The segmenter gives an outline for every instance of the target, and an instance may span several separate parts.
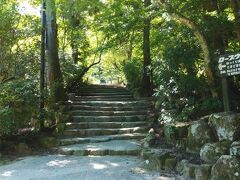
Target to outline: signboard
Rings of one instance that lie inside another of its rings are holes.
[[[238,75],[240,74],[240,53],[234,53],[236,54],[232,54],[220,56],[220,58],[218,60],[218,67],[219,73],[221,77],[225,77],[229,76]]]

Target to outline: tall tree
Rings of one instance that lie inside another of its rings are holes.
[[[215,87],[214,76],[211,67],[211,61],[210,48],[206,38],[206,36],[196,22],[195,22],[181,13],[176,10],[168,1],[164,0],[156,0],[156,2],[160,4],[169,14],[173,18],[192,30],[193,30],[194,34],[196,37],[202,49],[204,57],[205,70],[205,74],[213,97],[219,96],[218,95],[218,94]]]
[[[66,99],[66,96],[63,83],[62,73],[60,67],[58,52],[58,45],[57,32],[56,13],[55,0],[47,0],[46,3],[46,10],[47,30],[47,45],[48,65],[48,72],[50,89],[51,95],[53,102],[56,102],[61,101]]]
[[[152,87],[151,78],[151,74],[148,69],[151,64],[151,60],[150,43],[150,33],[151,19],[148,13],[146,13],[146,16],[144,20],[143,41],[143,54],[144,58],[143,67],[143,73],[142,84],[143,90],[144,95],[149,96],[153,95],[152,94]],[[144,5],[147,10],[151,4],[151,0],[144,0]]]

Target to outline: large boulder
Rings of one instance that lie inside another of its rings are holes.
[[[211,175],[211,180],[239,180],[240,178],[240,161],[237,157],[228,155],[224,155],[220,157],[216,163],[212,168]]]
[[[232,113],[218,113],[216,114],[212,114],[209,118],[209,125],[215,129],[219,140],[228,140],[233,141],[236,135],[239,134],[240,116],[240,114]]]
[[[223,155],[227,155],[229,154],[229,150],[231,143],[230,141],[218,141],[220,142],[212,143],[208,143],[204,145],[201,149],[200,154],[201,159],[206,162],[212,164],[216,163],[217,160]]]
[[[205,120],[200,120],[192,123],[188,130],[187,145],[187,149],[185,149],[189,152],[195,153],[199,153],[202,146],[207,143],[216,142],[217,140],[217,139],[212,129],[211,128]]]

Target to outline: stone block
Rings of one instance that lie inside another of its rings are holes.
[[[218,139],[221,140],[228,140],[233,141],[236,134],[239,134],[240,128],[239,130],[240,114],[232,113],[218,113],[216,114],[212,114],[209,118],[209,125],[214,128],[217,133]]]
[[[211,173],[211,180],[239,180],[240,178],[240,161],[237,157],[229,155],[224,155],[220,157],[216,163],[212,168]]]
[[[212,164],[216,163],[217,160],[223,155],[229,155],[229,150],[231,143],[230,141],[224,140],[226,141],[221,141],[214,143],[208,143],[204,145],[201,149],[200,154],[201,159],[206,162]]]
[[[198,120],[200,121],[193,122],[189,128],[188,130],[187,145],[187,151],[193,153],[199,153],[201,148],[204,144],[217,141],[217,139],[212,129],[208,124],[208,123],[203,120]]]

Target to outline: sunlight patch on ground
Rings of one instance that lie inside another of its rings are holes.
[[[67,160],[53,160],[55,161],[51,161],[47,163],[47,166],[52,167],[57,167],[55,166],[60,167],[64,167],[71,163],[73,163],[73,161]]]
[[[89,164],[94,168],[92,169],[100,170],[105,169],[108,167],[106,165],[102,164],[94,163]]]
[[[7,171],[2,174],[1,175],[5,177],[11,177],[13,175],[14,171]]]

